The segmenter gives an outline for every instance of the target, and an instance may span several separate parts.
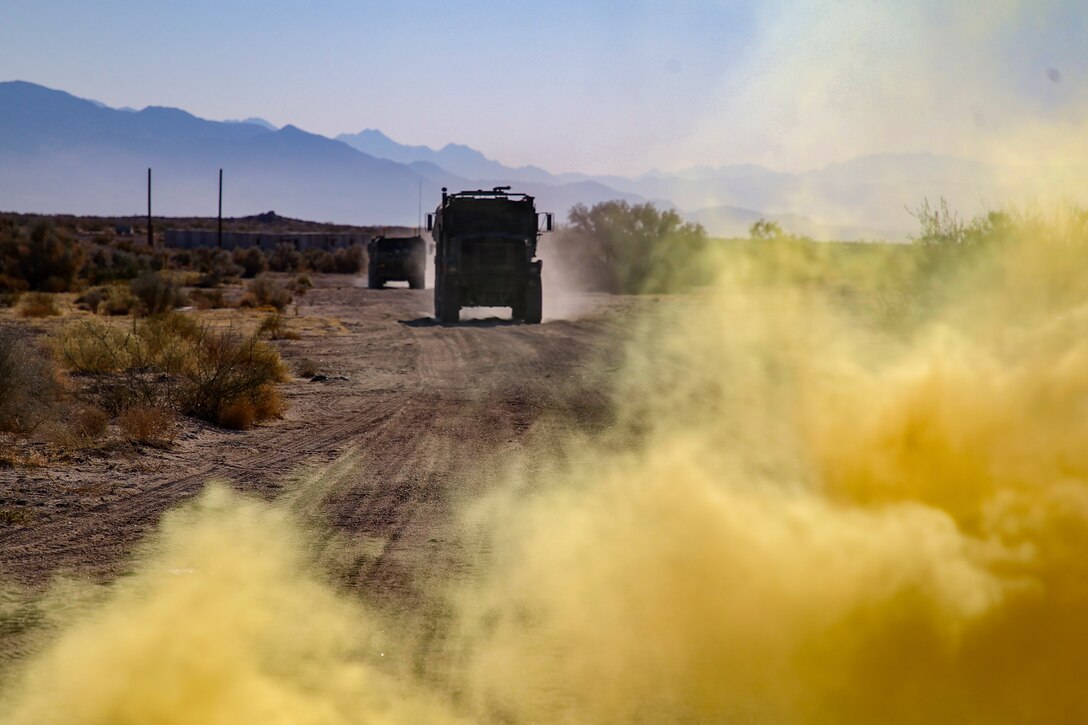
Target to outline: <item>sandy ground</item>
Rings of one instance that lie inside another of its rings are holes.
[[[328,380],[296,379],[283,387],[291,409],[283,420],[243,432],[228,432],[188,421],[172,448],[87,455],[55,466],[0,469],[0,500],[28,512],[26,522],[0,527],[0,581],[38,588],[60,572],[106,582],[127,571],[131,549],[165,511],[200,491],[210,479],[229,480],[237,489],[270,499],[298,489],[300,478],[329,478],[306,486],[321,491],[312,514],[368,551],[336,575],[369,602],[393,611],[424,604],[426,581],[455,576],[468,557],[457,548],[451,528],[455,503],[473,495],[474,481],[488,479],[513,451],[532,451],[529,457],[550,455],[549,447],[571,428],[593,430],[608,425],[607,375],[618,353],[619,332],[635,303],[629,299],[595,295],[567,299],[565,309],[579,311],[570,319],[554,319],[565,310],[561,300],[549,300],[553,318],[532,327],[479,313],[458,325],[442,326],[431,320],[432,290],[368,290],[352,277],[319,276],[291,324],[301,338],[275,343],[292,367],[303,357],[316,361]],[[354,457],[335,475],[313,473],[348,454]]]

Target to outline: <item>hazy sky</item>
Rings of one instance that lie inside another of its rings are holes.
[[[535,164],[556,171],[633,174],[656,168],[752,162],[787,170],[805,169],[873,152],[932,152],[981,157],[996,147],[1026,149],[1058,132],[1071,139],[1085,127],[1088,105],[1088,3],[1083,0],[777,0],[621,2],[617,0],[575,0],[483,2],[226,0],[84,1],[0,0],[0,80],[27,80],[116,106],[171,105],[212,120],[256,116],[327,135],[378,127],[399,142],[437,146],[464,142],[508,164]]]

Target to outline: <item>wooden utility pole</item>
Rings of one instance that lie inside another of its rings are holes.
[[[219,182],[218,205],[217,240],[218,246],[221,250],[223,248],[222,227],[222,204],[223,182],[223,169],[219,168]]]
[[[152,214],[152,170],[148,167],[147,182],[147,243],[150,248],[154,249],[153,237]]]

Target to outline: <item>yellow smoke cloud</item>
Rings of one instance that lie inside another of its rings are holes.
[[[133,576],[114,584],[106,600],[68,626],[53,647],[31,662],[5,698],[2,721],[15,724],[274,723],[309,724],[447,722],[452,720],[420,696],[411,694],[373,663],[381,660],[380,643],[360,606],[335,592],[309,563],[308,538],[285,511],[243,498],[221,486],[210,486],[195,503],[168,514]]]
[[[977,258],[933,297],[948,301],[909,335],[884,333],[826,295],[829,286],[796,283],[812,274],[812,260],[779,256],[774,275],[727,275],[710,296],[646,324],[630,351],[614,454],[602,457],[600,441],[582,451],[530,499],[503,500],[490,516],[500,521],[498,573],[468,599],[466,627],[477,637],[473,688],[487,720],[580,722],[994,723],[1079,722],[1088,709],[1081,682],[1088,673],[1080,655],[1088,641],[1088,567],[1082,558],[1088,539],[1088,295],[1079,274],[1088,250],[1063,233],[1060,222],[1023,216],[1015,239]]]

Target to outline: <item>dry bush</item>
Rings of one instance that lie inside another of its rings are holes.
[[[243,398],[236,400],[225,406],[218,413],[218,424],[223,427],[234,430],[245,430],[252,426],[256,419],[256,407],[251,400]]]
[[[6,432],[22,436],[28,435],[49,417],[53,405],[61,390],[56,370],[52,358],[28,342],[22,334],[12,329],[0,329],[0,432]]]
[[[230,306],[222,289],[198,289],[190,292],[189,296],[192,303],[198,310],[219,309],[225,308]]]
[[[229,332],[205,335],[201,345],[202,352],[197,361],[197,367],[185,375],[186,380],[182,392],[183,410],[191,415],[212,422],[224,424],[224,415],[234,406],[248,400],[256,405],[265,387],[287,379],[287,372],[278,352],[256,337],[245,338]],[[259,420],[270,416],[260,416],[255,409],[254,417]]]
[[[357,274],[363,269],[365,261],[365,249],[360,245],[352,245],[351,247],[347,247],[336,250],[333,254],[334,271],[341,274]]]
[[[277,416],[282,410],[270,395],[274,384],[287,379],[286,369],[277,351],[256,336],[246,337],[229,330],[218,331],[199,324],[190,316],[180,313],[166,313],[135,322],[129,330],[92,320],[69,326],[61,335],[58,347],[65,364],[75,371],[98,374],[88,388],[101,407],[119,414],[125,409],[139,406],[167,408],[215,423],[245,416],[230,409],[252,403],[254,421]]]
[[[314,285],[310,276],[306,274],[300,274],[295,279],[291,286],[291,291],[300,296],[305,295]]]
[[[185,305],[188,300],[174,279],[157,272],[153,272],[142,275],[131,281],[130,288],[132,295],[138,300],[140,312],[145,315],[153,315],[163,313]]]
[[[87,310],[93,313],[97,313],[103,302],[108,298],[109,291],[106,287],[93,287],[75,300],[76,305],[81,309]]]
[[[320,372],[319,364],[315,361],[309,358],[303,358],[296,362],[295,370],[298,376],[306,378],[311,378]]]
[[[257,335],[268,333],[269,339],[276,340],[298,340],[300,335],[296,332],[288,329],[288,319],[278,312],[267,316],[262,321],[258,328]]]
[[[52,294],[43,292],[32,292],[24,295],[21,301],[19,313],[22,317],[33,318],[40,318],[52,316],[58,316],[62,313]]]
[[[109,421],[109,414],[100,407],[92,405],[81,405],[73,410],[70,422],[70,428],[79,437],[89,441],[95,441],[102,437],[108,429]]]
[[[285,243],[280,243],[268,256],[269,269],[276,272],[294,272],[298,271],[303,260],[302,255],[293,244]]]
[[[158,446],[166,446],[173,442],[176,435],[175,416],[172,411],[162,407],[152,406],[134,406],[123,411],[117,418],[118,425],[128,440],[145,445]]]
[[[290,303],[292,299],[291,291],[284,285],[261,274],[252,280],[247,287],[247,293],[243,302],[248,302],[249,306],[264,307],[272,307],[282,312]]]
[[[99,311],[112,316],[126,315],[130,313],[135,305],[136,301],[131,292],[129,286],[113,285],[107,289],[107,293],[105,299],[99,304]]]
[[[130,367],[134,356],[134,340],[131,332],[103,322],[87,320],[71,324],[64,328],[57,339],[55,345],[59,356],[66,367],[76,372],[98,374],[122,371]]]
[[[257,247],[252,247],[245,249],[238,249],[233,252],[233,262],[242,268],[242,276],[245,278],[253,278],[257,276],[268,269],[268,261],[261,249]]]
[[[201,275],[196,286],[207,288],[213,288],[218,286],[226,280],[236,278],[243,273],[243,269],[234,263],[229,253],[221,249],[200,248],[193,251],[193,265]]]

